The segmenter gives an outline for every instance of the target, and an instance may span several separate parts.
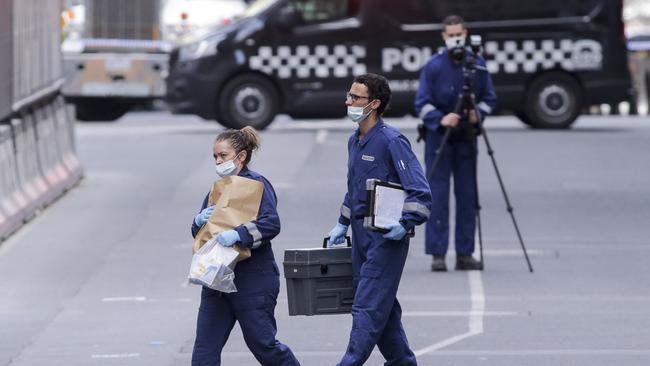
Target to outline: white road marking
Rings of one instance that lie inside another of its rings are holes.
[[[582,296],[558,295],[542,295],[520,296],[506,296],[494,295],[490,297],[491,302],[552,302],[557,303],[580,302],[613,302],[618,303],[641,302],[650,302],[650,296],[590,296],[586,295]],[[456,302],[466,300],[466,296],[422,295],[397,295],[400,302]],[[288,300],[284,298],[285,303]]]
[[[489,250],[484,250],[484,256],[488,257],[497,257],[518,256],[523,256],[523,252],[522,249],[491,249]],[[541,250],[534,249],[527,249],[528,256],[536,256],[544,254]]]
[[[173,120],[174,124],[139,126],[130,126],[126,123],[119,125],[116,129],[114,124],[93,125],[83,124],[78,124],[75,131],[77,138],[92,137],[98,136],[103,137],[117,135],[128,135],[137,136],[157,134],[202,132],[208,134],[216,134],[224,128],[216,123],[205,122],[193,117],[172,116],[166,113],[152,113],[148,112],[137,116],[130,114],[131,119],[144,119],[159,118]],[[336,131],[353,131],[356,125],[345,118],[337,119],[300,119],[294,120],[286,116],[279,116],[266,131],[302,131],[326,129]],[[584,116],[574,129],[607,130],[611,128],[609,117],[591,116]],[[527,128],[515,118],[510,116],[492,116],[488,127],[490,130],[511,129],[515,128],[523,130]],[[421,120],[411,116],[407,116],[400,118],[387,118],[386,121],[391,125],[403,131],[414,131]],[[647,118],[640,116],[636,118],[629,118],[624,121],[617,121],[617,127],[623,129],[647,127]]]
[[[646,356],[650,355],[650,349],[531,349],[529,350],[440,350],[434,353],[430,353],[425,356],[557,356],[559,355],[568,356]],[[326,357],[341,356],[343,351],[294,351],[294,355],[305,357],[309,356],[318,357]],[[222,358],[248,358],[252,357],[251,352],[222,352]],[[381,356],[374,350],[373,355]]]
[[[316,135],[316,142],[317,144],[321,144],[325,142],[327,138],[328,134],[328,131],[325,129],[319,129]]]
[[[496,311],[477,313],[470,311],[412,311],[410,312],[403,312],[402,315],[404,317],[458,317],[477,316],[481,315],[486,316],[493,316],[497,317],[502,316],[516,316],[518,312],[500,311]]]
[[[484,333],[483,332],[483,321],[485,310],[485,299],[481,271],[469,271],[468,276],[470,291],[471,305],[471,309],[469,313],[468,331],[464,333],[457,335],[451,337],[421,349],[414,352],[416,356],[421,356],[438,350],[461,341],[467,338]]]
[[[332,119],[334,120],[307,120],[289,121],[277,123],[273,123],[269,128],[269,130],[313,130],[322,129],[335,130],[352,131],[358,126],[347,119],[342,119],[338,120]],[[387,121],[390,125],[399,129],[415,129],[420,120],[405,118],[400,118],[398,119],[388,119]]]
[[[521,256],[523,259],[523,251],[520,249],[491,249],[487,250],[484,250],[484,257],[514,257]],[[547,255],[552,255],[536,249],[527,249],[528,257]],[[420,252],[409,253],[409,256],[416,258],[429,257],[431,256],[422,251]]]
[[[437,351],[436,355],[478,356],[550,356],[567,355],[598,356],[645,356],[650,355],[650,349],[531,349],[529,350],[459,350]]]
[[[132,297],[112,297],[102,298],[101,302],[143,302],[147,300],[147,298],[143,296],[136,296]]]
[[[91,355],[91,358],[102,359],[106,359],[127,358],[131,358],[140,357],[140,353],[126,353],[122,354],[95,354]]]

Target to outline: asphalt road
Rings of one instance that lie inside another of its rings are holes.
[[[532,131],[508,116],[488,119],[488,134],[535,271],[529,273],[490,161],[481,142],[480,178],[486,271],[430,273],[430,257],[424,255],[422,227],[412,242],[398,297],[402,303],[406,333],[421,365],[650,365],[650,161],[650,121],[639,117],[582,117],[571,131]],[[189,365],[200,289],[185,282],[191,255],[189,225],[214,177],[211,144],[220,126],[190,117],[179,117],[160,112],[131,113],[116,123],[77,124],[78,152],[86,170],[84,181],[0,245],[0,365],[23,366],[56,365]],[[251,165],[270,180],[278,193],[282,232],[272,243],[279,264],[286,248],[317,247],[336,220],[345,188],[346,141],[354,125],[346,120],[294,121],[281,117],[263,135],[263,146]],[[280,340],[289,345],[304,365],[335,365],[345,350],[352,318],[348,315],[289,317],[284,279],[276,311]],[[257,365],[236,326],[223,354],[224,365]],[[416,119],[388,119],[403,130],[421,157],[423,145],[414,143]],[[383,358],[376,350],[368,364],[381,365]],[[453,266],[453,251],[447,263]]]

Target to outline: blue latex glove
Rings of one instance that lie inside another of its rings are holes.
[[[233,230],[228,230],[222,232],[217,235],[216,239],[219,244],[225,247],[232,247],[236,242],[240,241],[240,237],[237,231]]]
[[[215,206],[214,205],[204,209],[198,214],[195,216],[194,221],[197,226],[201,227],[207,222],[213,211]]]
[[[330,247],[334,245],[344,243],[346,234],[347,234],[348,226],[337,223],[335,227],[329,232],[329,238],[328,247]]]
[[[382,236],[385,238],[391,240],[398,241],[402,239],[407,233],[406,229],[400,224],[398,223],[390,226],[388,228],[390,231]]]

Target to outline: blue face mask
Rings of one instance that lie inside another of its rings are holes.
[[[216,165],[216,172],[218,176],[222,178],[228,176],[230,176],[234,174],[237,168],[237,166],[234,161],[239,156],[237,155],[232,159]]]
[[[354,122],[359,123],[366,119],[372,111],[372,108],[368,113],[364,114],[364,112],[365,108],[369,106],[372,102],[371,102],[366,105],[367,106],[362,107],[358,107],[350,106],[347,107],[347,116]]]

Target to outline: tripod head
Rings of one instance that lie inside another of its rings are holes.
[[[461,47],[455,48],[450,51],[453,59],[462,63],[463,69],[463,80],[462,91],[458,101],[453,112],[459,115],[464,115],[463,111],[469,110],[473,110],[477,113],[475,102],[475,97],[473,91],[473,84],[474,74],[478,71],[488,71],[485,67],[478,64],[478,57],[482,52],[482,39],[480,35],[470,35],[470,45]]]
[[[471,68],[475,68],[476,66],[477,56],[482,55],[483,48],[482,47],[482,37],[479,35],[471,35],[469,45],[459,44],[449,50],[450,55],[452,59],[456,62],[462,62],[464,66]]]

